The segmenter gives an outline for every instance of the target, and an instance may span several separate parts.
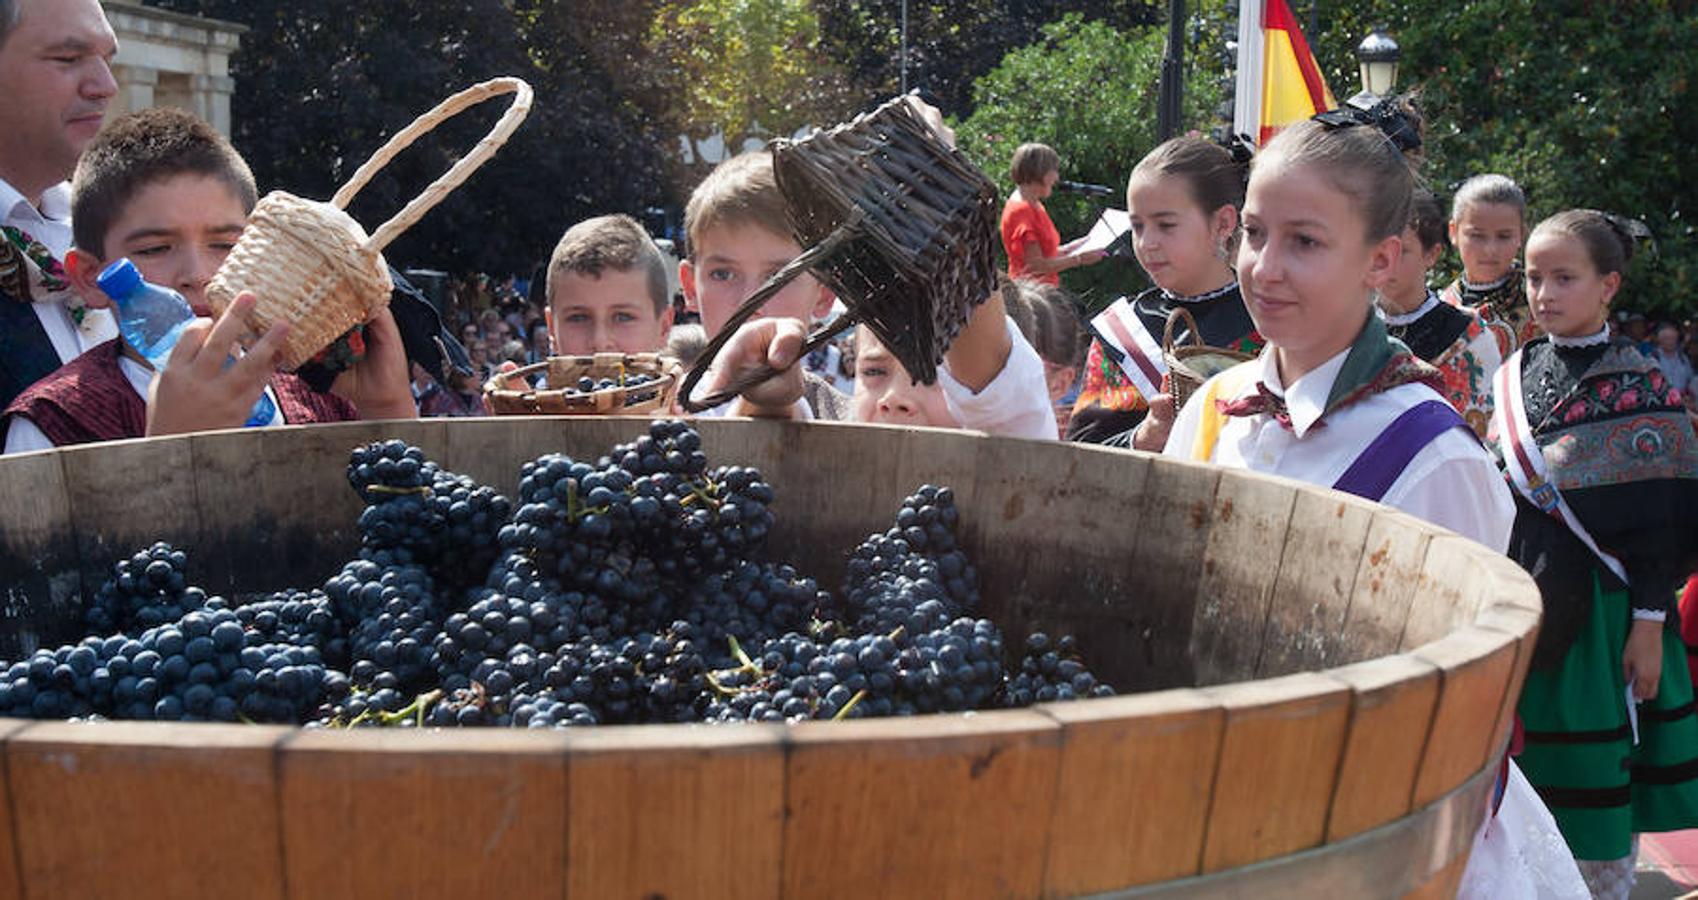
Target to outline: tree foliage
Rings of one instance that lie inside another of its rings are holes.
[[[743,137],[784,135],[808,125],[828,124],[844,106],[844,85],[840,73],[821,50],[818,18],[808,0],[701,0],[692,3],[668,4],[658,8],[648,31],[647,45],[657,59],[665,62],[677,86],[677,104],[684,133],[699,138],[719,130],[735,143]]]
[[[1698,154],[1698,53],[1698,23],[1693,3],[1662,0],[1628,3],[1480,0],[1462,5],[1441,0],[1398,0],[1373,5],[1322,4],[1317,53],[1335,86],[1357,84],[1354,48],[1375,24],[1385,24],[1403,48],[1399,85],[1419,87],[1418,104],[1428,121],[1428,181],[1444,195],[1473,173],[1500,172],[1517,180],[1528,191],[1533,221],[1565,208],[1592,207],[1640,218],[1656,235],[1657,252],[1641,254],[1617,303],[1655,313],[1692,313],[1698,306]]]
[[[1123,190],[1133,165],[1157,144],[1156,98],[1165,38],[1163,28],[1146,27],[1123,30],[1071,14],[1041,30],[1039,41],[1008,53],[1000,65],[974,83],[974,112],[958,126],[961,149],[1009,192],[1014,187],[1007,174],[1014,148],[1030,140],[1047,144],[1059,151],[1065,179],[1109,185],[1118,193],[1104,203],[1123,208]],[[1063,277],[1094,307],[1141,286],[1142,274],[1131,262],[1111,260],[1090,268],[1071,270]],[[1099,213],[1101,204],[1060,194],[1045,203],[1065,239],[1085,233]],[[1186,92],[1186,129],[1208,131],[1219,99],[1218,87],[1209,79],[1193,79]]]
[[[997,66],[1009,51],[1041,40],[1041,28],[1071,13],[1118,28],[1134,28],[1159,23],[1167,4],[1161,0],[908,0],[909,87],[925,90],[949,115],[966,116],[974,106],[974,82]],[[865,105],[898,93],[901,85],[901,14],[904,0],[815,0],[825,51],[842,67],[850,87]]]
[[[504,150],[386,252],[394,263],[464,270],[527,271],[543,258],[567,224],[590,215],[615,211],[638,212],[662,199],[662,156],[669,146],[628,101],[606,87],[568,35],[550,36],[544,52],[533,52],[530,9],[506,0],[472,0],[459,4],[420,4],[385,0],[356,4],[322,0],[291,0],[287,3],[246,0],[154,0],[157,6],[236,22],[250,27],[230,65],[236,81],[234,141],[256,172],[262,191],[278,189],[325,200],[384,140],[450,94],[491,76],[518,75],[533,84],[537,98],[530,116]],[[499,98],[446,123],[395,160],[359,196],[350,210],[369,230],[385,220],[469,150],[491,126],[507,103]]]
[[[266,188],[325,198],[387,137],[447,95],[487,76],[519,74],[537,87],[537,105],[508,148],[389,251],[397,262],[453,268],[522,269],[541,259],[565,225],[592,214],[681,205],[702,172],[681,163],[680,136],[789,132],[801,125],[827,125],[889,97],[900,88],[900,0],[468,0],[460,4],[310,0],[148,0],[155,5],[249,25],[232,65],[237,84],[234,139]],[[1404,47],[1402,83],[1418,84],[1429,125],[1427,177],[1442,193],[1479,171],[1503,171],[1527,187],[1536,218],[1570,206],[1593,206],[1642,218],[1657,235],[1659,252],[1636,264],[1622,302],[1653,311],[1691,310],[1698,283],[1698,165],[1694,86],[1698,81],[1698,21],[1691,0],[1602,3],[1595,0],[1386,0],[1375,4],[1322,2],[1310,38],[1335,93],[1351,95],[1357,80],[1353,49],[1373,24],[1385,23]],[[964,147],[997,178],[1015,144],[1042,139],[1062,152],[1068,177],[1116,186],[1154,142],[1155,92],[1166,3],[1159,0],[909,0],[909,79],[962,123]],[[498,113],[499,101],[451,122],[398,159],[357,200],[353,213],[370,227],[382,221],[474,144]],[[1187,52],[1187,127],[1207,132],[1215,126],[1224,39],[1233,26],[1222,0],[1194,0]],[[1136,266],[1109,264],[1069,273],[1070,283],[1113,294],[1137,287]],[[1059,197],[1051,208],[1070,237],[1088,225],[1089,204]],[[1313,1],[1292,0],[1306,26]]]

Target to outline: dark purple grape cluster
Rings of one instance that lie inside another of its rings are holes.
[[[121,561],[89,607],[90,638],[0,667],[0,716],[294,722],[316,727],[580,727],[599,724],[824,720],[968,710],[1108,694],[1085,666],[1072,639],[1033,635],[1013,678],[1004,671],[1004,637],[992,622],[978,617],[978,573],[960,546],[960,513],[950,489],[926,485],[904,500],[890,525],[855,548],[839,598],[793,567],[766,558],[776,494],[757,469],[710,465],[697,432],[683,421],[661,421],[592,464],[554,453],[524,464],[515,505],[491,488],[442,469],[415,447],[387,440],[354,449],[346,477],[364,502],[358,554],[314,591],[284,590],[232,605],[189,584],[186,555],[160,543]]]
[[[722,572],[705,576],[686,593],[677,614],[695,628],[711,664],[720,669],[734,665],[726,639],[734,637],[756,646],[790,632],[805,631],[817,612],[831,605],[829,594],[821,591],[813,579],[801,575],[788,565],[744,562]]]
[[[1003,639],[1000,631],[991,620],[959,618],[944,628],[916,635],[911,645],[903,650],[899,665],[904,695],[912,701],[917,711],[923,713],[960,711],[985,707],[998,695],[1004,679]]]
[[[424,451],[399,440],[389,440],[370,444],[352,451],[347,472],[349,483],[366,503],[375,503],[391,497],[420,491],[428,485],[430,476]]]
[[[1113,688],[1095,677],[1086,666],[1080,654],[1076,639],[1071,635],[1064,635],[1053,642],[1045,632],[1035,632],[1027,638],[1018,671],[1009,678],[1004,690],[1005,706],[1022,707],[1040,703],[1109,696],[1114,694]]]
[[[347,478],[367,504],[357,523],[364,550],[369,553],[392,552],[427,562],[437,579],[462,588],[481,582],[499,553],[501,530],[512,514],[511,502],[493,489],[476,483],[473,479],[444,470],[426,458],[421,449],[393,440],[373,443],[353,451]]]
[[[658,395],[660,388],[660,376],[646,373],[639,373],[610,377],[596,378],[582,375],[575,383],[563,387],[567,396],[585,396],[602,391],[622,388],[626,389],[626,403],[635,403],[650,399]],[[639,390],[649,385],[649,390]]]
[[[868,536],[856,549],[848,562],[844,590],[845,618],[858,633],[886,633],[898,627],[916,635],[939,629],[957,618],[973,614],[979,601],[976,569],[958,547],[955,529],[959,520],[952,489],[926,485],[904,500],[889,530]]]
[[[110,579],[101,587],[85,610],[85,624],[90,634],[134,633],[174,621],[186,614],[204,607],[207,599],[205,592],[188,584],[186,553],[160,541],[115,564]]]
[[[149,629],[136,637],[88,638],[76,645],[35,652],[28,660],[10,665],[0,677],[0,715],[39,718],[92,717],[178,721],[241,721],[289,723],[301,722],[318,704],[334,678],[314,648],[264,642],[262,634],[244,628],[236,614],[215,597],[206,608],[188,613],[175,622]]]
[[[315,648],[329,666],[346,666],[348,659],[348,637],[339,625],[332,602],[321,589],[308,592],[285,590],[234,608],[238,619],[245,629],[257,633],[268,643]]]

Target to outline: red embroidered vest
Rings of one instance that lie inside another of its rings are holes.
[[[29,419],[57,446],[145,437],[146,417],[145,401],[137,394],[120,368],[121,346],[116,339],[94,347],[21,393],[3,413],[7,427],[16,415]],[[269,380],[285,422],[295,424],[349,421],[360,418],[353,404],[332,394],[315,392],[293,374],[277,373]]]

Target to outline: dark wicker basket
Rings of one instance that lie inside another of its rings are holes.
[[[739,308],[699,358],[682,387],[682,403],[692,412],[716,406],[777,373],[762,370],[710,398],[692,403],[693,388],[733,332],[789,281],[808,269],[838,294],[849,312],[809,337],[804,354],[855,324],[865,323],[917,381],[931,384],[951,342],[997,284],[998,198],[996,186],[956,150],[943,143],[903,97],[849,122],[798,141],[778,140],[771,144],[775,173],[798,243],[812,248],[772,277]]]

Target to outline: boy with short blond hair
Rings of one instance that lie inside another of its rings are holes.
[[[120,337],[98,345],[20,394],[4,412],[5,452],[243,425],[262,391],[273,397],[275,424],[416,416],[400,333],[387,309],[368,325],[366,358],[342,375],[334,394],[314,391],[298,377],[273,370],[288,326],[277,325],[233,365],[227,365],[255,298],[244,292],[216,323],[202,317],[185,327],[164,372],[157,372]],[[148,282],[178,291],[200,317],[210,315],[204,289],[242,232],[257,195],[250,170],[224,137],[191,113],[158,107],[117,119],[86,149],[73,180],[72,212],[76,245],[65,260],[67,280],[92,308],[111,305],[95,280],[109,262],[128,256]]]
[[[665,260],[653,240],[632,217],[624,215],[611,215],[588,219],[567,230],[553,251],[548,268],[546,315],[555,353],[566,355],[586,355],[598,352],[646,353],[663,350],[673,317]]]
[[[928,414],[892,413],[898,405],[883,398],[904,394],[900,387],[913,381],[893,356],[883,366],[884,377],[876,386],[859,375],[853,401],[810,372],[792,374],[790,389],[782,389],[785,379],[775,379],[720,409],[734,413],[759,416],[895,422],[978,429],[1004,435],[1054,439],[1056,435],[1040,359],[1006,316],[1000,294],[993,294],[956,338],[935,383],[919,391],[929,399]],[[709,339],[719,333],[739,306],[771,276],[804,252],[792,232],[785,200],[775,181],[771,154],[760,150],[721,163],[697,188],[685,210],[689,254],[679,268],[688,308],[699,312]],[[802,273],[763,305],[759,319],[744,324],[739,340],[726,348],[716,366],[738,371],[764,363],[793,364],[807,330],[829,313],[835,297],[831,289],[809,273]],[[870,350],[877,340],[863,327],[856,338]],[[726,383],[730,376],[719,372],[703,384]],[[786,402],[795,392],[794,380],[799,379],[801,400]]]
[[[717,166],[693,192],[684,216],[688,252],[678,267],[687,309],[700,315],[707,338],[712,341],[746,298],[755,292],[769,277],[803,252],[791,231],[784,198],[776,184],[770,152],[758,151],[731,158]],[[759,319],[743,326],[760,330],[770,340],[780,329],[805,331],[828,313],[836,296],[812,274],[803,272],[764,304]],[[802,400],[770,406],[758,402],[763,394],[758,390],[712,412],[780,417],[796,417],[840,420],[850,418],[848,398],[814,375],[802,375]]]

